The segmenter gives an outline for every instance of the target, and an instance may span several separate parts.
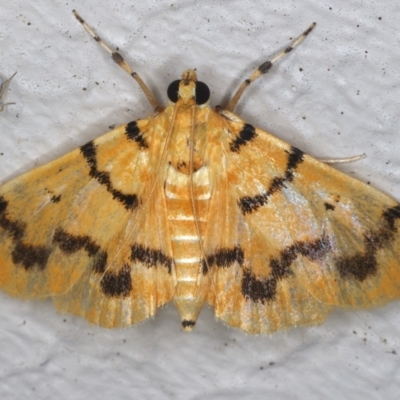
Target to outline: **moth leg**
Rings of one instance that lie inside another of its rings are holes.
[[[85,29],[93,38],[96,41],[110,54],[114,62],[115,62],[133,78],[134,78],[141,88],[152,106],[156,111],[160,111],[163,109],[158,104],[154,96],[148,87],[137,73],[133,71],[129,64],[127,63],[119,52],[113,50],[107,45],[104,42],[95,32],[84,20],[74,9],[72,12],[78,21],[82,24]]]
[[[317,159],[320,161],[327,164],[343,163],[347,163],[357,161],[361,159],[366,158],[366,156],[363,152],[363,154],[359,155],[342,158],[337,158],[321,159]]]
[[[240,86],[234,95],[229,102],[225,110],[232,112],[236,106],[243,93],[248,86],[262,75],[268,72],[271,68],[276,62],[294,49],[297,45],[301,43],[312,30],[316,24],[315,22],[308,26],[310,27],[294,40],[293,40],[291,44],[273,58],[262,63]]]
[[[12,76],[3,82],[0,81],[0,100],[1,102],[1,100],[8,88],[9,84],[13,78],[16,74],[16,71]],[[1,112],[4,110],[5,106],[14,104],[16,104],[12,102],[10,103],[4,103],[3,105],[0,101],[0,113]]]

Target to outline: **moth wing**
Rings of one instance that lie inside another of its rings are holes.
[[[400,206],[395,200],[371,187],[334,169],[267,133],[236,120],[226,123],[225,153],[229,155],[226,169],[214,178],[213,185],[222,184],[223,191],[216,190],[210,208],[218,211],[210,216],[210,229],[206,252],[212,288],[209,293],[208,302],[215,307],[216,316],[231,326],[238,327],[252,333],[268,333],[298,325],[321,323],[333,306],[362,308],[384,304],[400,296]],[[242,133],[252,128],[253,135]],[[218,204],[227,204],[225,212]]]
[[[174,291],[174,280],[171,273],[171,249],[169,243],[163,192],[157,185],[153,190],[156,201],[150,199],[143,208],[144,201],[148,199],[151,188],[155,182],[156,170],[153,166],[160,163],[164,131],[154,129],[154,119],[133,122],[115,129],[78,149],[56,160],[12,180],[0,188],[0,287],[9,294],[23,299],[53,297],[58,309],[85,316],[92,322],[109,327],[130,325],[155,314],[157,308],[171,299]]]

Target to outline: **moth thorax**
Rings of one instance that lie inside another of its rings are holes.
[[[203,167],[203,160],[200,159],[196,160],[197,159],[193,160],[193,164],[191,167],[189,161],[179,160],[181,161],[172,162],[172,167],[181,173],[186,175],[190,175],[191,173],[195,173]]]

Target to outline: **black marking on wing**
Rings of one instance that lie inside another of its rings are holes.
[[[342,257],[338,258],[335,264],[341,278],[346,279],[353,278],[361,282],[365,280],[368,276],[376,274],[378,265],[376,259],[377,244],[373,237],[365,237],[364,243],[367,247],[365,252],[363,253],[360,252],[353,256]]]
[[[61,228],[57,228],[53,236],[53,242],[57,244],[62,251],[67,254],[71,254],[80,250],[83,249],[87,252],[89,256],[93,256],[99,251],[100,247],[93,242],[89,236],[77,235],[70,234]]]
[[[81,147],[81,153],[85,158],[90,168],[90,176],[98,181],[100,184],[105,186],[108,192],[112,194],[113,198],[120,202],[128,210],[135,209],[138,205],[138,198],[136,194],[125,194],[120,191],[116,189],[112,186],[109,173],[104,171],[103,172],[99,171],[97,167],[96,150],[95,144],[91,141]]]
[[[143,134],[140,130],[137,124],[137,121],[133,121],[129,123],[128,123],[126,127],[126,131],[125,131],[127,138],[134,141],[138,143],[139,147],[139,149],[144,149],[148,148],[148,143],[147,145],[145,138],[144,140]]]
[[[94,258],[94,262],[92,266],[93,271],[97,273],[104,273],[106,269],[107,263],[108,254],[104,251],[99,251],[95,257]]]
[[[253,140],[256,136],[255,128],[252,125],[248,124],[244,124],[243,128],[242,129],[239,133],[235,140],[230,143],[230,150],[233,152],[238,152],[240,151],[240,147],[245,145],[249,142]]]
[[[238,200],[238,204],[241,211],[243,215],[251,213],[267,203],[270,196],[279,191],[284,187],[285,182],[289,182],[293,181],[294,177],[294,172],[299,164],[304,160],[304,153],[300,150],[292,146],[290,151],[288,160],[285,172],[283,177],[274,177],[271,183],[269,188],[266,192],[253,196],[245,196]]]
[[[400,219],[400,205],[396,205],[396,206],[389,208],[382,213],[383,218],[388,225],[374,232],[369,232],[364,234],[364,243],[365,251],[356,253],[355,255],[344,257],[339,257],[336,261],[336,266],[341,278],[346,279],[353,278],[361,282],[363,282],[367,277],[375,275],[378,270],[378,264],[376,259],[377,251],[394,239],[395,235],[398,231],[395,225],[396,219]]]
[[[324,203],[325,208],[327,211],[331,211],[335,210],[335,206],[334,206],[327,202]]]
[[[0,227],[4,229],[11,237],[14,247],[11,253],[12,260],[14,264],[22,266],[27,271],[31,269],[36,265],[41,271],[45,268],[51,251],[43,245],[34,245],[23,243],[23,236],[25,235],[26,225],[24,222],[19,221],[15,221],[9,218],[6,211],[9,204],[1,195],[0,197]]]
[[[131,267],[126,264],[117,272],[112,272],[110,271],[106,272],[100,282],[102,292],[105,296],[112,297],[117,297],[121,298],[128,297],[132,289],[131,274]]]
[[[236,246],[232,249],[226,248],[220,249],[214,253],[208,256],[201,261],[202,271],[203,275],[207,274],[209,269],[214,265],[221,268],[228,268],[236,262],[242,267],[244,260],[244,253],[240,246]]]
[[[171,273],[173,262],[173,260],[163,252],[160,250],[151,249],[140,244],[135,244],[131,246],[131,254],[130,259],[134,262],[140,262],[144,264],[149,268],[154,267],[158,264],[162,265],[168,269],[168,273]]]
[[[293,180],[293,173],[297,167],[304,159],[304,154],[301,150],[297,148],[292,146],[290,150],[289,157],[289,158],[285,175],[286,180],[291,181]]]
[[[107,253],[101,249],[101,247],[92,240],[89,236],[83,235],[74,235],[67,232],[61,228],[57,228],[53,236],[53,243],[57,244],[60,249],[66,254],[71,254],[76,252],[80,250],[85,250],[90,258],[91,256],[94,261],[92,267],[93,271],[97,273],[104,273],[106,268],[107,262]]]
[[[73,235],[58,227],[53,237],[53,242],[57,244],[62,251],[68,255],[81,250],[85,250],[94,260],[92,267],[93,272],[103,274],[100,283],[101,289],[104,295],[110,297],[124,297],[129,296],[132,287],[130,274],[131,270],[130,266],[126,264],[117,272],[106,270],[107,262],[107,253],[100,248],[89,236],[83,235]]]
[[[61,198],[61,195],[56,196],[54,195],[53,195],[50,200],[51,200],[52,203],[56,203],[60,202]]]
[[[397,232],[397,228],[394,225],[396,219],[400,219],[400,203],[399,205],[392,207],[388,209],[383,213],[383,217],[387,222],[391,231]]]
[[[325,254],[331,250],[331,245],[328,237],[324,237],[313,241],[299,241],[287,247],[281,251],[279,258],[274,258],[270,260],[270,265],[271,270],[270,274],[266,277],[259,278],[249,269],[244,270],[241,285],[242,294],[247,300],[264,303],[266,301],[270,301],[275,299],[277,286],[277,282],[294,274],[291,268],[292,264],[296,259],[300,255],[314,261],[323,258]]]
[[[21,240],[24,235],[26,227],[25,223],[18,221],[14,221],[10,219],[7,215],[6,210],[8,206],[8,202],[1,195],[0,200],[0,226],[11,236],[14,241]]]
[[[21,241],[17,241],[14,248],[12,252],[12,259],[13,263],[17,264],[21,264],[25,270],[30,270],[36,265],[40,270],[44,270],[47,264],[48,258],[51,252],[51,251],[44,246],[38,245],[33,245],[25,244]]]

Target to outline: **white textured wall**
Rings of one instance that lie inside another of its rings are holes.
[[[314,0],[228,1],[149,1],[145,2],[88,0],[82,5],[79,1],[14,0],[0,5],[0,74],[5,78],[18,71],[5,100],[17,102],[0,115],[0,182],[57,157],[107,131],[110,125],[124,123],[152,112],[140,90],[89,37],[72,15],[71,9],[76,8],[108,42],[117,46],[155,92],[160,102],[166,100],[166,87],[187,68],[197,68],[199,79],[208,83],[212,92],[212,105],[219,104],[249,72],[315,20],[318,26],[301,46],[247,92],[236,111],[249,122],[273,133],[315,156],[338,157],[367,153],[367,159],[340,168],[400,199],[399,69],[400,61],[399,6],[397,1],[320,1]],[[162,310],[155,320],[130,329],[109,331],[98,328],[79,318],[57,314],[50,301],[24,303],[0,293],[0,399],[146,399],[226,399],[305,398],[309,399],[400,398],[400,302],[369,312],[335,311],[321,327],[300,328],[266,337],[252,337],[226,327],[214,320],[212,311],[205,308],[192,335],[181,332],[177,313],[171,305]]]

